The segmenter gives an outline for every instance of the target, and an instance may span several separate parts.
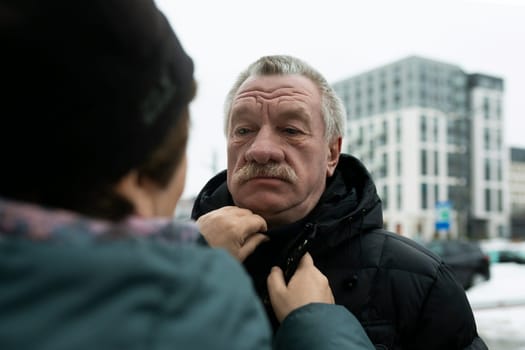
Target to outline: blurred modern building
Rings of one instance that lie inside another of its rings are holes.
[[[385,225],[387,229],[415,238],[428,240],[438,236],[470,238],[505,237],[509,235],[509,201],[508,176],[509,154],[504,141],[504,116],[502,108],[504,93],[503,79],[494,76],[467,73],[460,66],[416,56],[412,56],[332,84],[344,103],[348,114],[344,151],[359,157],[371,171],[383,202]]]
[[[522,240],[525,239],[525,148],[516,148],[512,147],[510,150],[510,183],[509,188],[510,192],[511,212],[511,238]]]

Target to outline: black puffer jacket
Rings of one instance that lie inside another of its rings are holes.
[[[265,303],[275,329],[278,325],[267,299],[266,278],[272,266],[277,265],[292,273],[296,262],[306,249],[310,252],[317,267],[328,277],[337,303],[345,306],[358,318],[377,349],[488,349],[478,336],[472,311],[463,289],[455,280],[450,270],[438,257],[411,240],[383,230],[381,203],[370,175],[360,161],[350,155],[341,155],[335,174],[328,181],[327,188],[315,209],[305,218],[299,222],[267,231],[271,240],[259,246],[244,264],[252,278],[258,293]],[[196,200],[192,215],[195,219],[210,211],[233,203],[226,185],[226,172],[222,172],[207,183]]]

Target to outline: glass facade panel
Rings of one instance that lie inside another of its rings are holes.
[[[396,119],[396,143],[401,143],[402,131],[402,121],[400,116],[399,115]]]
[[[439,175],[439,155],[438,151],[434,151],[434,175]]]
[[[421,183],[421,208],[424,209],[428,209],[428,185],[425,183]]]
[[[382,196],[381,198],[383,206],[383,209],[388,209],[388,187],[385,185],[383,185],[382,190]]]
[[[420,118],[420,139],[422,142],[426,142],[427,140],[427,119],[425,115],[422,115]]]
[[[402,187],[399,183],[396,187],[396,205],[398,210],[402,210]]]
[[[484,190],[485,196],[485,211],[489,212],[491,209],[491,191],[490,189],[486,189]]]
[[[398,151],[396,153],[396,175],[400,177],[401,175],[402,177],[402,160],[401,153],[402,152]]]
[[[421,171],[421,175],[426,175],[428,174],[427,163],[427,151],[425,150],[421,150],[420,153],[420,161]]]

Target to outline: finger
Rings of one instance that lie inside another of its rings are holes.
[[[240,217],[244,217],[252,215],[254,215],[252,211],[246,208],[242,208],[235,206],[226,206],[216,210],[220,210],[222,214],[226,215],[229,217],[235,217],[239,218]]]
[[[234,232],[237,232],[237,242],[240,248],[248,244],[250,248],[248,248],[247,256],[255,249],[257,245],[261,243],[263,240],[259,235],[266,231],[266,222],[260,217],[253,215],[249,217],[237,218],[237,222],[233,223],[234,227]],[[249,245],[249,242],[250,242],[253,236],[258,238],[251,244],[255,245]]]
[[[247,238],[254,234],[267,231],[267,224],[265,220],[260,216],[256,214],[251,214],[247,215],[246,215],[242,217],[243,222],[245,226],[245,230],[243,231],[247,233],[248,234],[244,237]]]
[[[283,272],[278,266],[274,266],[271,271],[267,279],[267,283],[268,293],[272,307],[275,315],[279,322],[281,322],[293,308],[292,309],[288,306],[289,302],[285,297],[287,293],[287,288]]]
[[[313,259],[310,254],[311,253],[306,252],[301,259],[298,265],[297,269],[305,269],[310,267],[314,265],[313,260]]]
[[[249,255],[253,253],[257,246],[263,242],[268,241],[269,237],[265,235],[260,233],[256,233],[247,238],[247,239],[239,250],[239,256],[238,254],[239,259],[241,262],[245,260]]]
[[[279,294],[286,290],[286,283],[284,277],[283,271],[278,266],[274,266],[271,271],[267,279],[267,285],[270,298],[272,301]]]

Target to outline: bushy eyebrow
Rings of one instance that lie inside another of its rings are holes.
[[[230,120],[229,122],[231,126],[232,125],[240,120],[245,119],[250,116],[254,116],[255,114],[252,106],[242,105],[234,106],[233,107],[231,111]]]
[[[241,103],[239,103],[234,105],[233,104],[231,111],[232,117],[233,115],[244,114],[253,114],[254,108],[253,110],[253,106]]]
[[[310,110],[303,106],[291,104],[283,103],[278,106],[277,117],[281,120],[285,120],[289,121],[294,120],[304,123],[309,123],[312,115]],[[230,123],[236,122],[240,119],[255,118],[258,112],[257,108],[250,104],[238,103],[232,106],[230,118]]]
[[[284,117],[288,119],[299,120],[297,121],[308,122],[311,118],[311,114],[309,110],[308,109],[301,106],[294,106],[292,107],[286,107],[279,111],[278,116],[280,117]]]

